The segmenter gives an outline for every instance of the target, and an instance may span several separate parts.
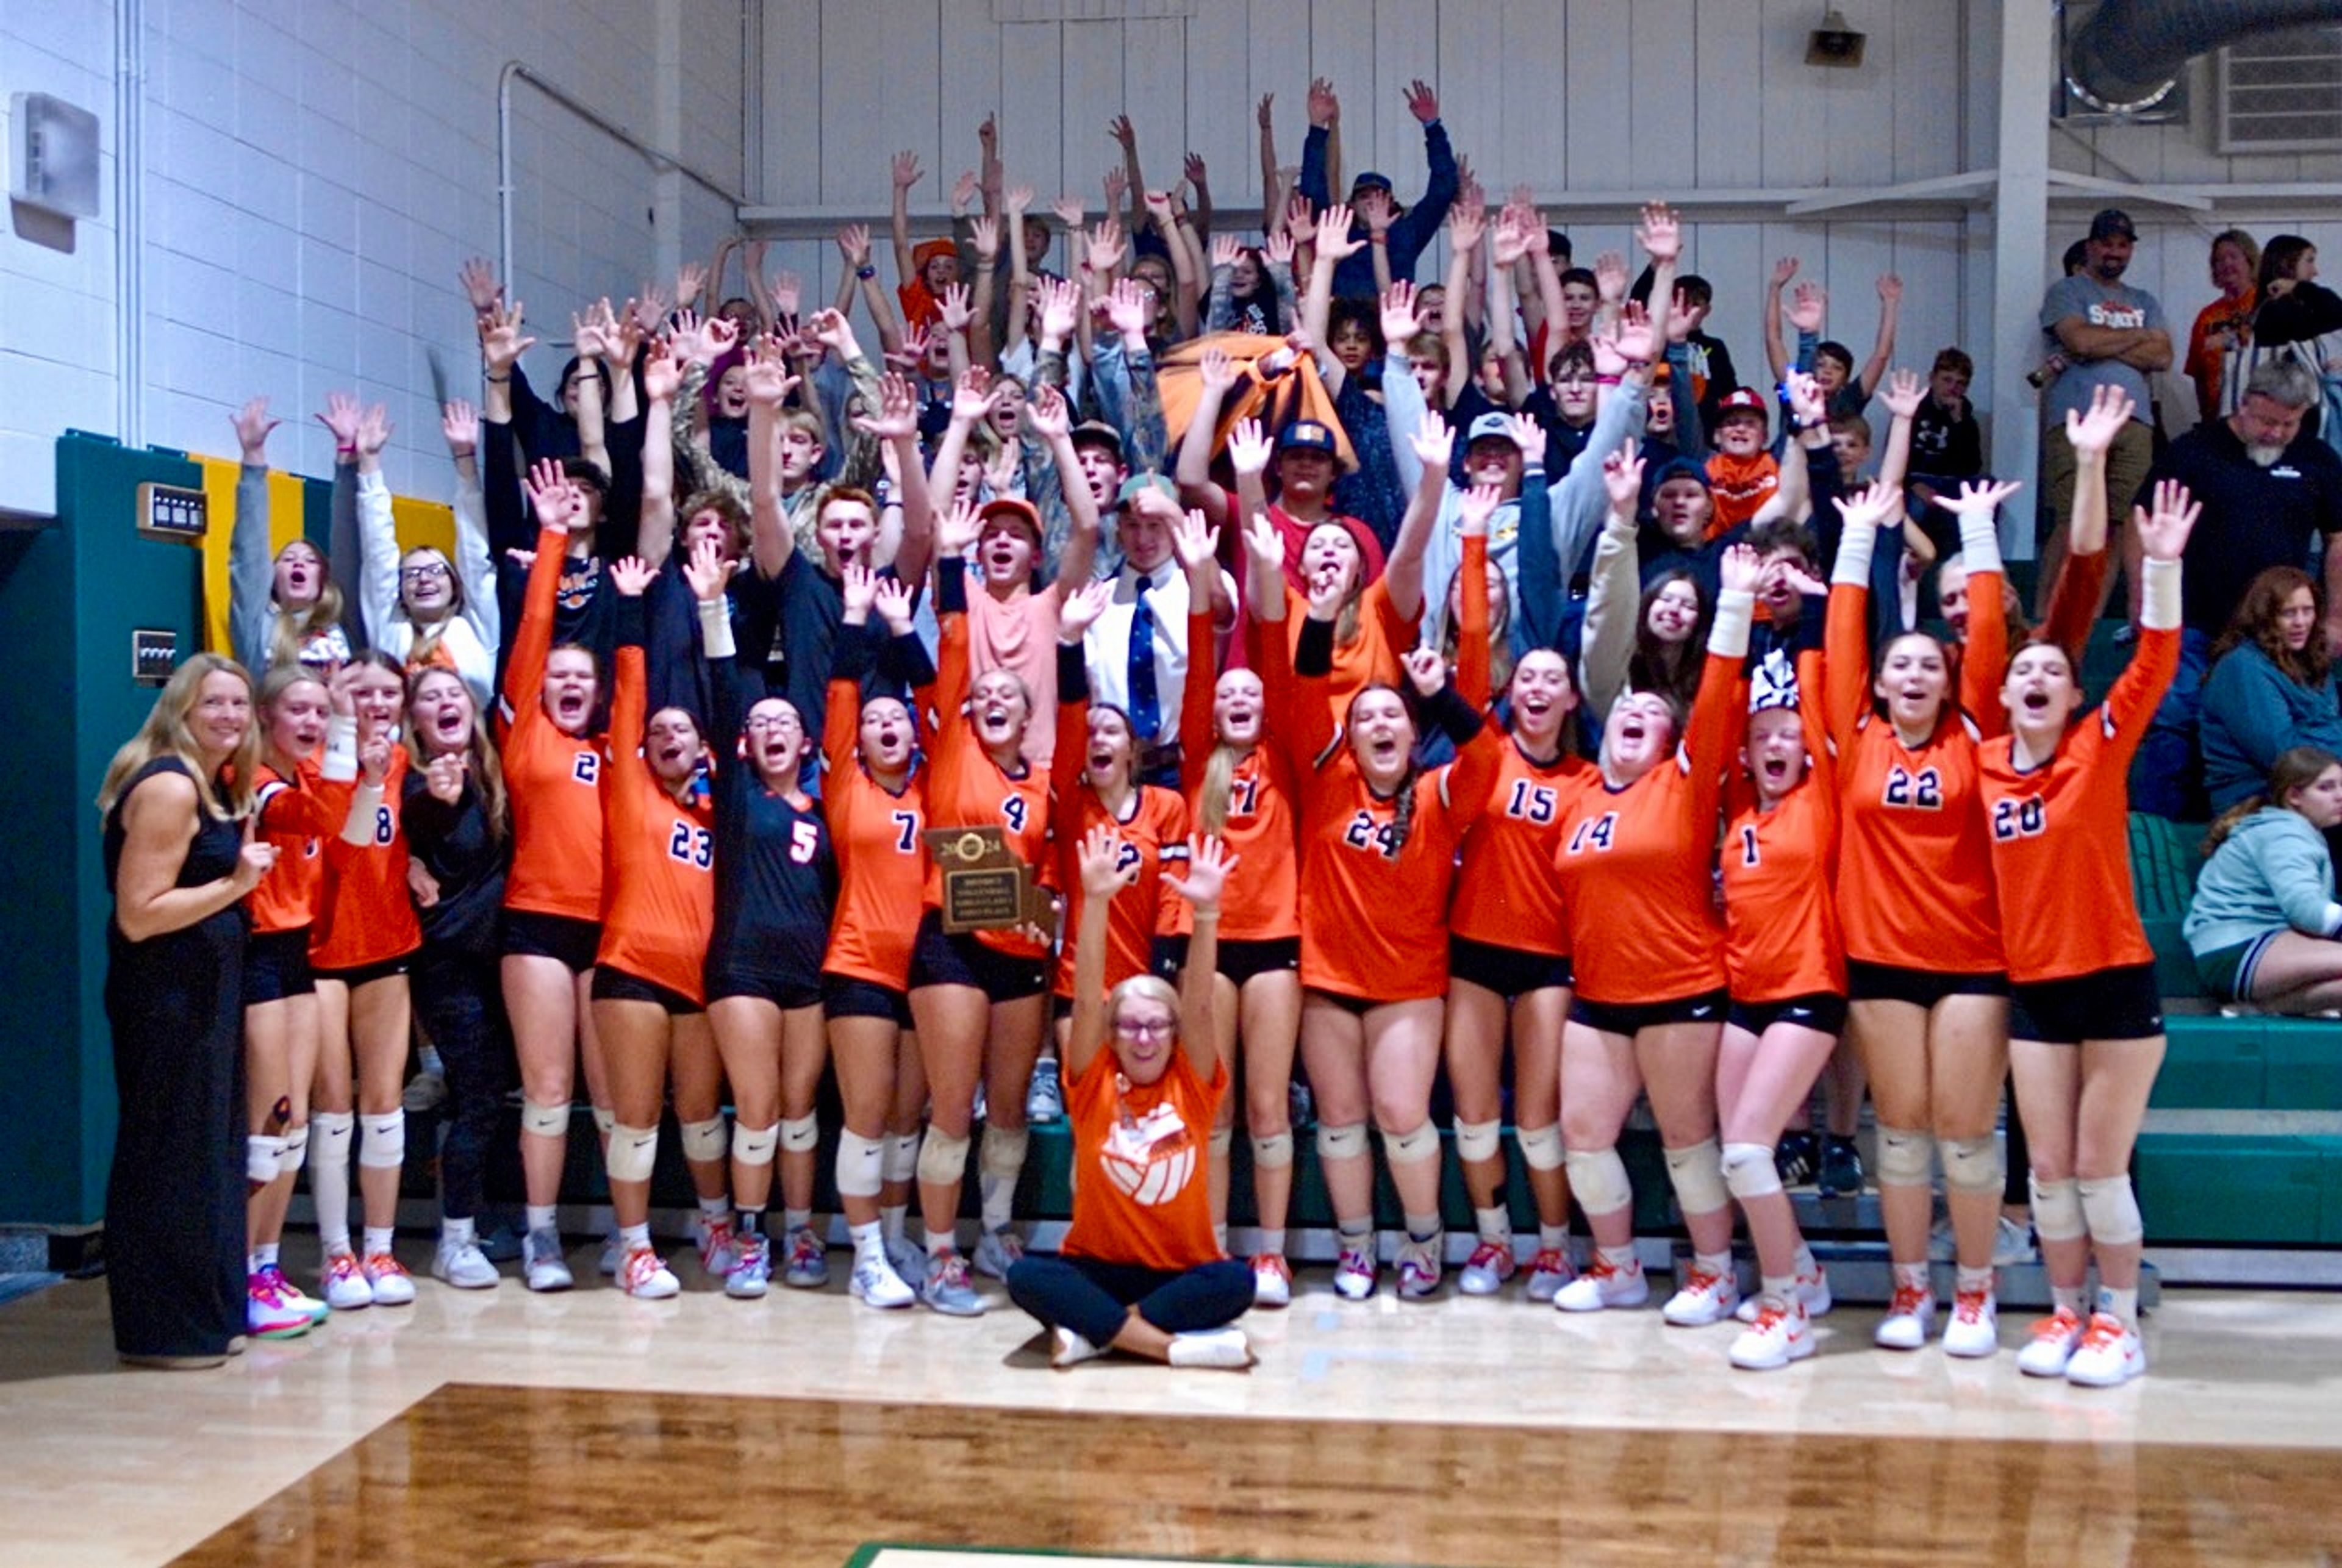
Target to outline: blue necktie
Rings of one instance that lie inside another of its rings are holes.
[[[1153,584],[1143,576],[1138,582],[1129,631],[1127,681],[1131,721],[1136,732],[1135,740],[1142,749],[1156,744],[1161,719],[1154,648],[1155,617],[1149,597]]]

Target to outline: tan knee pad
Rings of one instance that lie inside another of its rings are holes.
[[[1406,1134],[1386,1134],[1384,1139],[1386,1156],[1391,1166],[1411,1165],[1437,1160],[1440,1153],[1440,1141],[1436,1124],[1428,1120]]]
[[[545,1137],[560,1137],[567,1134],[572,1108],[566,1104],[543,1104],[524,1100],[519,1124],[523,1134]]]
[[[1632,1191],[1623,1161],[1614,1146],[1591,1151],[1571,1150],[1566,1153],[1566,1163],[1572,1191],[1581,1207],[1589,1217],[1629,1208],[1632,1202]]]
[[[1329,1125],[1321,1122],[1316,1132],[1316,1144],[1320,1162],[1366,1156],[1368,1149],[1367,1128],[1364,1123]]]
[[[1686,1214],[1709,1213],[1729,1207],[1730,1198],[1722,1173],[1720,1153],[1716,1139],[1708,1138],[1692,1145],[1665,1150],[1665,1158],[1680,1211]]]
[[[1212,1132],[1209,1138],[1209,1147],[1212,1159],[1216,1162],[1225,1163],[1229,1156],[1233,1146],[1233,1128],[1216,1127]]]
[[[1877,1129],[1877,1179],[1880,1186],[1928,1186],[1931,1175],[1932,1136],[1924,1131],[1889,1127],[1882,1124]]]
[[[2136,1244],[2143,1241],[2143,1223],[2132,1183],[2127,1174],[2079,1180],[2076,1183],[2080,1204],[2091,1240],[2099,1245],[2118,1246]]]
[[[1781,1193],[1783,1189],[1772,1149],[1759,1144],[1735,1143],[1724,1144],[1720,1164],[1725,1184],[1732,1195],[1745,1203],[1752,1199]]]
[[[2089,1233],[2077,1182],[2072,1178],[2045,1182],[2037,1175],[2028,1176],[2034,1229],[2043,1242],[2066,1242],[2082,1239]]]
[[[1029,1132],[1025,1129],[1005,1129],[987,1124],[982,1136],[979,1158],[982,1175],[998,1180],[1015,1182],[1022,1172],[1029,1144]]]
[[[1988,1134],[1978,1138],[1938,1139],[1947,1193],[1999,1193],[2004,1189],[2005,1176],[1999,1143],[1996,1136]]]
[[[919,1181],[937,1184],[960,1182],[965,1175],[972,1141],[966,1136],[953,1136],[931,1126],[926,1133],[917,1158],[916,1174]]]

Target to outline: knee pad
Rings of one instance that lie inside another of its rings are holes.
[[[1385,1134],[1384,1140],[1386,1157],[1393,1167],[1436,1161],[1440,1153],[1440,1140],[1436,1124],[1427,1120],[1411,1131],[1396,1134]]]
[[[543,1137],[558,1137],[565,1135],[570,1121],[570,1106],[566,1104],[544,1104],[524,1100],[519,1124],[523,1134]],[[597,1111],[597,1125],[601,1118]]]
[[[281,1172],[285,1141],[282,1136],[254,1134],[246,1138],[246,1180],[255,1185],[265,1185],[275,1181]]]
[[[310,1125],[314,1129],[316,1141],[316,1164],[324,1168],[346,1167],[356,1119],[350,1112],[320,1112],[313,1114]]]
[[[956,1137],[931,1126],[926,1133],[916,1161],[916,1175],[920,1181],[932,1183],[957,1183],[964,1179],[972,1141],[965,1136]]]
[[[1563,1168],[1566,1159],[1563,1138],[1557,1123],[1538,1128],[1517,1128],[1516,1136],[1525,1164],[1532,1171],[1550,1171]]]
[[[612,1135],[616,1124],[614,1112],[603,1106],[596,1105],[592,1108],[592,1116],[599,1136],[606,1139]]]
[[[1364,1157],[1367,1153],[1367,1130],[1364,1122],[1336,1126],[1320,1122],[1316,1134],[1316,1144],[1320,1162]]]
[[[886,1135],[883,1167],[884,1180],[887,1183],[902,1183],[913,1181],[918,1174],[921,1140],[921,1134],[915,1133]]]
[[[370,1114],[359,1117],[360,1131],[358,1163],[362,1168],[400,1168],[405,1159],[405,1123],[403,1112],[395,1111],[377,1114]]]
[[[1501,1151],[1501,1121],[1468,1123],[1459,1119],[1453,1124],[1459,1160],[1469,1162],[1481,1162],[1499,1157]]]
[[[644,1183],[650,1179],[655,1165],[659,1133],[657,1126],[632,1127],[613,1122],[606,1163],[608,1178],[614,1182]]]
[[[735,1122],[731,1141],[731,1156],[737,1164],[753,1167],[771,1164],[781,1136],[780,1124],[759,1129]]]
[[[725,1120],[720,1112],[716,1116],[701,1121],[682,1122],[679,1128],[682,1151],[687,1161],[700,1163],[717,1161],[725,1157],[728,1145]]]
[[[1295,1143],[1292,1134],[1288,1132],[1250,1138],[1250,1145],[1255,1169],[1276,1169],[1288,1168],[1293,1164],[1295,1154]]]
[[[2004,1172],[1997,1137],[1987,1134],[1984,1137],[1938,1140],[1945,1170],[1945,1182],[1948,1193],[2000,1193],[2004,1187]]]
[[[1727,1208],[1731,1200],[1722,1174],[1720,1154],[1716,1139],[1709,1138],[1689,1146],[1665,1150],[1665,1159],[1679,1207],[1684,1213],[1708,1213]]]
[[[308,1126],[304,1124],[290,1128],[285,1135],[284,1145],[278,1166],[280,1174],[296,1174],[305,1162],[309,1134]]]
[[[1012,1183],[1019,1176],[1026,1160],[1029,1143],[1029,1132],[1025,1129],[1007,1130],[987,1124],[981,1141],[979,1165],[982,1175]]]
[[[2117,1246],[2136,1244],[2143,1241],[2143,1224],[2133,1185],[2127,1174],[2079,1180],[2075,1184],[2078,1190],[2079,1203],[2091,1240],[2097,1244]]]
[[[881,1141],[863,1137],[847,1129],[841,1131],[835,1164],[835,1183],[841,1196],[876,1199],[883,1190],[883,1164],[887,1145]]]
[[[2089,1233],[2079,1186],[2074,1178],[2046,1182],[2036,1175],[2028,1177],[2033,1223],[2038,1238],[2045,1242],[2065,1242],[2081,1239]]]
[[[1566,1164],[1573,1193],[1588,1217],[1628,1208],[1632,1202],[1632,1189],[1622,1160],[1614,1146],[1592,1151],[1567,1151]]]
[[[801,1118],[785,1119],[779,1124],[779,1142],[782,1151],[793,1153],[806,1153],[816,1149],[818,1143],[819,1126],[816,1115],[810,1114]]]
[[[1927,1132],[1882,1126],[1877,1127],[1877,1180],[1882,1186],[1926,1186],[1930,1183],[1932,1138]]]
[[[1743,1202],[1783,1192],[1772,1149],[1761,1144],[1735,1143],[1724,1145],[1720,1161],[1722,1176],[1730,1193]]]
[[[1212,1159],[1216,1163],[1225,1163],[1231,1154],[1233,1144],[1233,1129],[1228,1127],[1216,1127],[1209,1136],[1209,1147]]]

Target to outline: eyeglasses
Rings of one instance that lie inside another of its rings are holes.
[[[403,581],[413,583],[427,582],[447,577],[449,570],[445,564],[434,562],[402,568],[400,574]]]
[[[1117,1019],[1115,1027],[1118,1034],[1137,1038],[1167,1038],[1176,1032],[1176,1023],[1168,1020],[1145,1020],[1134,1021]]]
[[[750,717],[745,721],[744,728],[752,733],[759,733],[786,730],[795,731],[801,728],[801,724],[796,717],[786,715],[759,715]]]

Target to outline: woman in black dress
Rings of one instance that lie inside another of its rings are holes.
[[[114,758],[96,802],[105,818],[104,863],[115,909],[107,932],[109,963],[105,992],[120,1108],[105,1220],[116,1350],[130,1363],[174,1368],[215,1366],[241,1343],[245,1320],[242,964],[248,919],[243,900],[275,862],[275,848],[255,841],[251,794],[260,754],[251,679],[238,664],[220,654],[198,654],[179,666],[139,732]]]

